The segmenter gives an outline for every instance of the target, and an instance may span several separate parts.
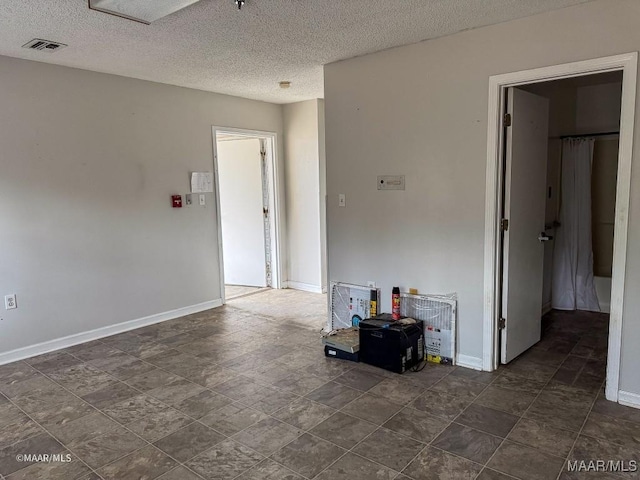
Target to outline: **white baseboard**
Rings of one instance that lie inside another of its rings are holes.
[[[459,366],[476,370],[483,371],[483,362],[481,358],[466,355],[458,354],[457,356],[456,365]]]
[[[0,365],[2,365],[73,346],[79,344],[136,329],[142,327],[162,322],[206,310],[218,307],[222,305],[222,300],[219,299],[210,301],[132,320],[87,331],[25,347],[20,348],[6,352],[0,354]]]
[[[288,288],[315,293],[324,293],[321,286],[315,285],[299,282],[292,281],[288,281]]]
[[[600,311],[603,313],[610,313],[610,302],[599,301]]]
[[[552,306],[550,301],[549,303],[547,303],[542,306],[542,315],[544,315],[548,313],[552,310]]]
[[[640,394],[630,393],[632,392],[619,391],[618,396],[618,402],[623,405],[635,408],[640,409]]]

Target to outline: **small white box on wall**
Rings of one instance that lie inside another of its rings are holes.
[[[213,192],[213,172],[191,172],[191,193],[209,193]]]

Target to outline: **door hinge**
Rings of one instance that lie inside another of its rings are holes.
[[[503,119],[503,126],[506,127],[510,127],[512,124],[512,117],[510,113],[505,113]]]
[[[504,318],[500,318],[498,322],[498,327],[500,330],[505,329],[506,323],[506,319]]]
[[[505,218],[502,218],[500,222],[500,227],[503,232],[506,231],[508,231],[509,225],[509,220]]]

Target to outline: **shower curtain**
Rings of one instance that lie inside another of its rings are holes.
[[[563,140],[562,151],[560,226],[556,231],[553,260],[552,291],[552,308],[563,310],[577,310],[600,311],[594,283],[591,217],[591,171],[595,138],[568,138]]]

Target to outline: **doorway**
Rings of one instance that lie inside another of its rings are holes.
[[[277,167],[275,151],[275,134],[271,133],[213,127],[214,149],[214,166],[216,186],[220,252],[220,272],[223,304],[228,300],[258,293],[270,288],[280,288],[279,243],[279,227]]]
[[[499,363],[508,363],[541,340],[546,239],[552,241],[554,230],[563,228],[554,217],[548,223],[549,197],[547,169],[549,134],[549,100],[531,91],[547,88],[544,83],[569,79],[575,82],[594,82],[586,76],[615,72],[622,77],[622,107],[619,113],[619,149],[617,170],[612,265],[611,298],[608,341],[606,381],[606,395],[609,400],[618,401],[618,391],[626,246],[627,212],[629,201],[629,178],[634,115],[637,54],[630,54],[497,76],[490,78],[490,116],[488,149],[485,270],[485,289],[484,342],[485,352],[483,364],[485,370],[494,370]],[[556,199],[559,192],[552,187],[551,195]],[[520,127],[516,128],[515,114],[519,115]],[[524,156],[525,160],[511,161]],[[591,134],[612,132],[584,132]]]

